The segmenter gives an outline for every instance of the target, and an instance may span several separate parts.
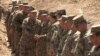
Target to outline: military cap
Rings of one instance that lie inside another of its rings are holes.
[[[49,14],[42,14],[42,16],[47,16]]]
[[[77,15],[77,16],[73,18],[74,23],[79,24],[83,23],[87,23],[86,19],[84,19],[83,15]]]
[[[23,5],[28,5],[28,3],[26,2],[24,2]]]
[[[62,20],[65,21],[70,20],[70,21],[76,16],[74,15],[68,15],[70,16],[66,15],[62,15]]]
[[[22,5],[25,7],[31,7],[31,5]]]
[[[56,19],[56,14],[55,16],[56,12],[50,12],[49,15],[54,19]]]
[[[39,11],[35,10],[32,10],[31,13],[37,13]]]
[[[19,6],[15,6],[15,8],[19,8]]]
[[[23,5],[25,10],[26,7],[28,11],[33,10],[29,7],[31,7],[31,5]]]
[[[92,25],[90,29],[88,30],[87,35],[89,36],[93,35],[94,32],[96,35],[100,35],[100,24],[94,24],[96,25]]]
[[[100,24],[96,24],[91,27],[91,32],[100,32]]]
[[[44,14],[48,14],[48,11],[46,10],[39,10],[39,15]]]
[[[59,16],[66,15],[66,10],[64,9],[60,10],[57,10],[56,12],[56,16],[59,15]]]
[[[31,10],[35,10],[35,8],[31,6],[30,5],[29,10],[33,11]]]
[[[19,6],[23,6],[23,4],[19,4]]]
[[[66,15],[62,15],[61,19],[58,20],[63,20],[64,21],[68,19],[68,16]]]

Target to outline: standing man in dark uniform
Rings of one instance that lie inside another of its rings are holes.
[[[27,17],[30,10],[30,6],[28,5],[24,5],[23,7],[23,11],[22,11],[18,13],[17,14],[13,20],[12,21],[12,26],[15,27],[15,31],[14,36],[15,34],[14,39],[14,44],[16,56],[20,55],[19,54],[19,41],[21,37],[22,33],[22,24],[23,20]]]
[[[55,51],[54,53],[55,50],[53,48],[52,41],[51,41],[53,34],[55,30],[55,27],[53,25],[57,22],[56,13],[57,12],[50,12],[50,14],[48,16],[49,22],[49,26],[50,24],[49,30],[47,34],[47,40],[48,38],[47,44],[47,48],[48,56],[55,56]]]
[[[65,25],[64,22],[61,17],[63,17],[61,16],[66,14],[65,10],[58,10],[56,13],[56,17],[58,21],[56,21],[53,25],[54,31],[51,39],[52,45],[56,56],[57,54],[59,45],[60,39],[61,38],[63,33],[62,34],[64,27],[65,29]]]
[[[37,50],[38,48],[37,52],[37,56],[47,56],[47,43],[48,39],[47,41],[47,35],[50,25],[49,26],[48,14],[44,13],[46,14],[42,14],[41,17],[42,17],[41,20],[41,25],[42,29],[41,27],[41,33],[40,38],[37,43]]]
[[[87,33],[87,29],[88,31],[87,26],[87,22],[85,18],[84,19],[83,15],[78,15],[73,19],[75,24],[77,24],[77,28],[79,32],[80,30],[80,36],[77,38],[76,39],[75,46],[72,53],[73,53],[74,56],[85,56],[86,52],[87,54],[87,49],[88,51],[91,47],[91,45],[89,43]]]
[[[90,35],[89,33],[91,43],[93,46],[91,48],[89,52],[86,56],[100,56],[100,24],[96,24],[92,26],[90,31]]]
[[[36,43],[38,42],[40,36],[39,36],[41,32],[41,23],[38,21],[37,16],[37,10],[34,10],[29,13],[29,17],[25,19],[24,20],[22,26],[22,36],[20,40],[20,56],[37,56],[36,52],[38,51],[36,49],[37,47]]]
[[[58,51],[58,56],[60,56],[62,52],[65,42],[66,38],[67,40],[68,34],[72,26],[72,21],[73,23],[72,19],[76,16],[72,15],[68,15],[70,16],[64,15],[62,17],[62,21],[63,20],[65,24],[65,28],[62,33],[63,33],[63,34],[60,40]]]
[[[7,33],[8,37],[9,47],[13,47],[14,43],[13,41],[14,39],[14,34],[12,33],[15,33],[11,31],[15,29],[11,29],[13,28],[11,25],[12,21],[18,12],[19,11],[18,8],[20,7],[16,6],[15,5],[14,10],[11,14],[8,19],[7,28]]]

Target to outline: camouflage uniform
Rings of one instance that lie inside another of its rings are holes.
[[[40,37],[42,37],[38,40],[37,45],[37,53],[36,51],[37,55],[38,56],[47,56],[47,45],[48,41],[47,34],[48,33],[50,28],[49,29],[50,25],[47,23],[43,23],[42,21],[41,26],[42,27]]]
[[[75,39],[76,40],[75,47],[74,48],[72,48],[72,52],[74,56],[85,56],[85,54],[87,53],[91,46],[90,45],[88,40],[89,40],[87,35],[87,22],[82,15],[79,15],[77,16],[73,19],[74,20],[74,24],[78,27],[77,30],[79,30],[81,32],[78,38]],[[81,27],[83,25],[84,28],[83,29],[81,29],[82,27]],[[83,24],[84,24],[84,25]]]
[[[60,22],[56,22],[53,26],[54,31],[51,39],[53,49],[55,53],[56,56],[57,54],[59,45],[60,39],[61,39],[63,30],[60,24],[58,23]]]
[[[35,44],[39,41],[37,40],[35,40],[34,37],[35,34],[39,34],[40,36],[41,30],[41,26],[39,21],[35,20],[31,20],[30,18],[26,18],[26,20],[25,18],[22,25],[22,29],[23,33],[22,31],[22,36],[20,40],[20,56],[36,56],[36,52],[37,44]]]
[[[66,38],[67,40],[69,30],[63,30],[62,35],[61,33],[62,38],[61,36],[60,41],[58,49],[58,54],[56,55],[60,56],[62,52],[65,42]]]
[[[72,48],[74,48],[76,40],[75,42],[75,39],[79,37],[80,32],[76,31],[78,32],[73,32],[70,30],[68,34],[67,39],[66,38],[65,43],[62,51],[61,56],[72,56],[72,52],[71,54],[72,50],[71,52]]]
[[[100,56],[100,44],[99,46],[100,42],[100,38],[99,40],[100,32],[100,24],[94,24],[91,28],[89,32],[88,30],[89,34],[86,35],[90,36],[91,45],[92,44],[93,44],[86,56]],[[95,38],[94,36],[95,34]],[[96,38],[98,39],[95,39]]]
[[[53,24],[50,24],[50,25],[47,35],[47,49],[48,55],[46,56],[55,56],[53,48],[52,41],[51,41],[53,33],[54,33],[54,29]]]
[[[100,56],[100,48],[96,46],[92,46],[91,50],[90,51],[87,55],[88,56]]]
[[[13,19],[14,19],[18,12],[17,11],[13,11],[15,12],[12,12],[8,19],[7,28],[8,40],[10,44],[11,47],[13,47],[14,43],[13,39],[14,41],[14,34],[15,28],[11,25],[13,24],[11,24]]]
[[[21,37],[22,33],[22,23],[23,21],[27,16],[28,15],[23,12],[20,12],[18,13],[17,14],[13,20],[12,21],[12,25],[15,29],[14,38],[14,45],[15,51],[17,56],[19,55],[19,41]]]
[[[86,33],[88,32],[84,31],[86,32],[81,32],[80,37],[75,39],[77,40],[76,41],[75,46],[72,51],[74,51],[72,53],[76,56],[85,56],[87,54],[91,47],[91,45],[88,40],[89,40],[88,37],[87,35],[86,37]]]

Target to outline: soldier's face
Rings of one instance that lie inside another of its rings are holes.
[[[46,22],[47,20],[48,22],[48,15],[42,15],[42,20]]]
[[[61,17],[59,15],[56,16],[56,17],[58,21]]]
[[[53,19],[49,14],[48,19],[52,24],[53,20]]]
[[[65,25],[64,21],[63,20],[59,20],[60,24],[61,24],[62,28],[66,28]]]
[[[91,41],[93,45],[95,45],[100,46],[100,36],[97,36],[94,34],[90,36]]]
[[[67,29],[71,29],[72,25],[72,21],[68,21],[70,20],[66,21],[65,20],[66,27]]]
[[[24,5],[23,10],[25,13],[29,13],[29,7],[25,7]]]
[[[37,12],[33,12],[35,13],[32,13],[32,15],[35,19],[37,16]]]
[[[82,24],[78,24],[78,30],[81,32],[87,29],[87,24],[85,23],[80,23]]]
[[[20,8],[18,9],[23,10],[23,5],[22,5],[18,7]]]
[[[39,13],[38,18],[40,21],[41,19],[41,15]]]
[[[75,24],[71,24],[73,25],[71,27],[72,31],[77,31],[77,28]]]

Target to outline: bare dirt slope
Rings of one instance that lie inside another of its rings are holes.
[[[74,15],[79,14],[83,14],[86,19],[91,22],[92,22],[92,24],[96,23],[100,23],[100,0],[30,0],[31,1],[28,0],[26,1],[29,1],[30,5],[31,3],[35,8],[40,9],[46,9],[50,11],[54,11],[60,9],[66,9],[68,15],[72,15],[73,14]]]
[[[11,56],[11,51],[8,47],[7,37],[6,33],[6,29],[4,25],[4,21],[2,20],[0,23],[0,56]]]
[[[46,9],[50,11],[55,11],[59,9],[66,9],[68,15],[72,15],[73,14],[74,15],[79,14],[83,14],[86,19],[91,22],[93,23],[91,24],[95,23],[99,23],[100,21],[99,17],[100,19],[100,0],[22,0],[23,2],[27,2],[37,9]],[[10,2],[11,4],[11,0],[2,0],[3,2],[2,3],[6,4]]]

